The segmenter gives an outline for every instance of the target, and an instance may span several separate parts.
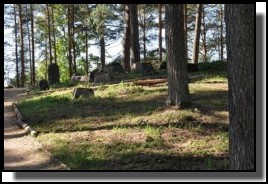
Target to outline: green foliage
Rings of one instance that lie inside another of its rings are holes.
[[[221,72],[227,72],[227,62],[225,61],[215,61],[211,62],[208,62],[198,63],[198,67],[199,71],[203,72],[207,72],[209,73],[214,72],[212,73]]]

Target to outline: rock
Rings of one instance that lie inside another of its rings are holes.
[[[45,90],[49,90],[49,88],[48,81],[44,79],[43,79],[39,81],[39,90],[42,90],[40,91]]]
[[[94,90],[90,88],[74,88],[73,92],[73,96],[72,99],[76,99],[80,97],[80,96],[85,97],[95,96],[94,95]]]
[[[99,72],[99,69],[97,68],[95,69],[91,72],[90,73],[90,82],[94,82],[95,76],[96,73]]]
[[[198,72],[199,70],[198,69],[198,65],[196,64],[191,63],[187,63],[187,72]],[[166,70],[167,68],[167,62],[162,62],[159,68],[159,70]]]
[[[109,73],[105,72],[98,72],[100,73],[96,73],[94,79],[94,84],[101,83],[110,83],[111,81],[111,75]]]
[[[115,73],[124,73],[124,71],[123,66],[119,63],[111,63],[113,64],[109,64],[105,66],[104,65],[103,71],[108,73],[112,75]]]
[[[74,73],[72,77],[71,76],[71,81],[74,82],[88,82],[90,77],[85,75],[83,76],[76,76]]]
[[[49,65],[48,68],[48,77],[49,85],[57,84],[61,81],[58,80],[60,80],[59,69],[58,65],[54,63],[53,63]]]
[[[167,62],[162,62],[159,68],[159,70],[166,70],[167,68]]]
[[[151,63],[133,63],[131,67],[131,71],[139,73],[143,73],[141,74],[146,75],[152,72],[154,72],[154,69]]]

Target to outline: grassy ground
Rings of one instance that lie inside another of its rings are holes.
[[[82,98],[75,100],[71,99],[72,87],[50,93],[38,95],[28,100],[20,101],[18,105],[27,122],[40,133],[37,139],[55,156],[68,165],[71,169],[106,170],[209,170],[221,170],[228,169],[228,97],[227,80],[224,75],[208,74],[202,79],[189,85],[193,105],[187,109],[181,110],[174,108],[168,108],[164,106],[167,93],[167,88],[166,84],[148,87],[142,86],[135,86],[131,82],[108,85],[101,85],[93,87],[95,91],[95,96],[87,99]]]

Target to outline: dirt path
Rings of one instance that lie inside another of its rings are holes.
[[[7,170],[65,170],[66,168],[65,166],[52,159],[49,153],[44,150],[38,141],[33,138],[26,133],[24,129],[19,128],[16,122],[16,116],[12,108],[12,102],[17,100],[25,95],[25,89],[4,89],[4,169]]]

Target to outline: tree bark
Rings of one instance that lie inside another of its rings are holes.
[[[229,133],[230,138],[229,142],[230,144],[229,148],[230,156],[230,170],[253,170],[255,167],[255,155],[254,157],[255,149],[255,124],[254,115],[255,107],[254,78],[255,74],[254,73],[255,69],[254,62],[255,48],[254,50],[255,37],[254,32],[255,28],[254,24],[255,18],[255,7],[251,4],[226,4],[225,7],[226,34],[227,42],[228,66],[229,101],[229,120],[230,124]]]
[[[220,47],[221,45],[220,49],[221,47],[220,52],[220,60],[223,61],[223,51],[224,47],[223,36],[223,8],[222,6],[224,5],[220,4]]]
[[[34,43],[35,43],[34,40],[34,25],[33,10],[33,6],[34,5],[30,4],[31,18],[31,29],[32,35],[31,33],[32,39],[32,75],[33,85],[35,85],[35,62]]]
[[[161,63],[162,61],[162,26],[163,28],[162,19],[162,4],[158,4],[159,18],[158,23],[159,21],[159,59]]]
[[[185,41],[185,47],[186,53],[187,63],[188,61],[188,45],[187,41],[188,43],[187,32],[187,4],[184,4],[183,8],[184,6],[184,27]]]
[[[143,47],[144,51],[144,61],[146,61],[146,15],[145,11],[146,11],[144,6],[143,15],[143,45],[144,49]]]
[[[33,85],[32,72],[32,60],[31,45],[31,38],[30,33],[31,35],[29,25],[28,11],[27,4],[25,5],[26,7],[27,23],[28,40],[28,42],[29,56],[30,72],[30,83],[31,87]]]
[[[57,52],[56,43],[55,28],[56,30],[55,26],[54,21],[54,9],[52,4],[51,8],[52,10],[51,14],[52,12],[52,22],[53,32],[54,46],[54,60],[56,65],[57,63],[57,55],[56,50]]]
[[[20,30],[21,40],[20,38],[21,44],[21,87],[24,87],[25,83],[25,70],[24,55],[24,39],[23,28],[22,24],[23,26],[22,15],[21,4],[19,4],[19,10],[20,26]]]
[[[71,12],[70,8],[71,10],[70,6],[72,5],[68,4],[68,14],[67,12],[68,16],[68,52],[69,58],[68,56],[69,62],[69,74],[70,78],[71,78],[73,74],[72,65],[72,44],[71,40],[72,42],[71,35],[71,14],[70,10]]]
[[[45,56],[46,60],[45,67],[45,78],[47,81],[48,75],[48,61],[47,63],[48,59],[48,39],[46,36],[46,47]]]
[[[199,44],[200,34],[201,28],[200,30],[201,25],[202,9],[202,4],[198,4],[197,7],[196,19],[195,26],[195,33],[193,47],[193,54],[192,59],[193,63],[197,64],[198,62],[199,48]]]
[[[88,35],[87,31],[87,27],[85,30],[85,36],[86,42],[85,40],[86,44],[85,47],[86,45],[86,61],[85,66],[86,76],[88,76],[89,72],[88,67],[89,69],[88,64],[89,66],[88,59],[88,37],[87,33]]]
[[[18,46],[17,41],[18,43],[17,28],[17,23],[16,8],[16,4],[14,4],[14,18],[15,24],[14,24],[15,40],[15,48],[16,64],[16,87],[19,88],[20,86],[19,76],[19,72],[18,63],[19,65],[18,56]]]
[[[130,51],[131,64],[135,63],[139,63],[140,61],[140,53],[139,36],[138,23],[137,8],[137,4],[128,4],[130,15],[130,21],[131,39],[131,53]]]
[[[76,75],[77,71],[76,62],[76,56],[75,41],[75,28],[74,21],[75,23],[74,18],[75,15],[74,10],[74,4],[72,4],[72,39],[73,55],[73,71]]]
[[[49,46],[49,52],[50,64],[52,64],[52,54],[51,39],[51,32],[50,19],[49,6],[47,3],[47,13],[48,19],[47,17],[48,21],[48,32]]]
[[[205,6],[203,6],[203,12],[202,16],[203,22],[203,30],[202,28],[203,35],[202,39],[203,47],[204,56],[204,60],[206,63],[208,59],[207,58],[207,53],[206,38],[206,30],[205,15]]]
[[[102,34],[100,37],[100,46],[101,54],[100,52],[101,58],[100,56],[101,64],[101,68],[103,69],[105,65],[105,42],[104,37]]]
[[[172,5],[169,4],[165,6],[166,22],[165,26],[166,34],[166,46],[167,54],[168,86],[168,97],[166,103],[167,105],[171,105],[176,106],[179,108],[187,107],[190,103],[190,98],[189,93],[187,71],[187,62],[185,50],[185,42],[184,29],[183,24],[184,26],[183,13],[183,4],[177,5],[172,4]]]
[[[125,71],[128,72],[130,71],[130,36],[131,38],[130,29],[130,19],[129,8],[127,4],[125,4],[125,18],[126,26],[124,34],[123,45],[123,66]]]

